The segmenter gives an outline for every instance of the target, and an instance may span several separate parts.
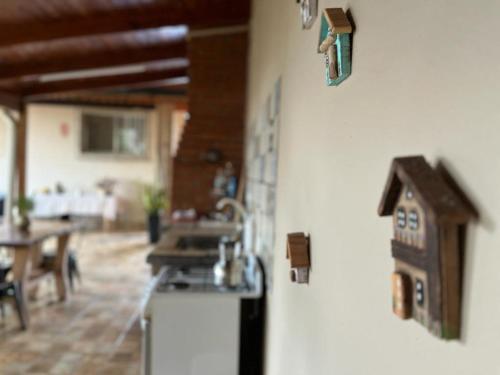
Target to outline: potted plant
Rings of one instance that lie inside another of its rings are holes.
[[[164,190],[153,186],[146,186],[144,190],[143,199],[143,204],[145,209],[148,216],[148,223],[149,239],[150,243],[155,243],[159,241],[160,235],[161,226],[160,217],[160,211],[166,208],[167,202]]]
[[[14,218],[15,224],[18,229],[23,232],[28,232],[30,225],[29,213],[33,210],[34,206],[33,200],[29,198],[21,195],[15,203],[14,210]]]

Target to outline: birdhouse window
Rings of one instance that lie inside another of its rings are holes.
[[[421,307],[423,306],[425,301],[424,292],[424,284],[421,279],[417,279],[415,285],[415,292],[417,305]]]
[[[411,230],[418,230],[419,226],[419,218],[418,213],[414,210],[413,210],[409,212],[408,219],[408,225]]]
[[[399,228],[405,228],[406,224],[406,211],[403,207],[399,207],[397,210],[397,223]]]

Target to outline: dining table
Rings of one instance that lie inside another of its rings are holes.
[[[57,220],[36,220],[31,223],[29,231],[22,231],[14,226],[0,225],[0,247],[5,247],[13,252],[12,275],[12,282],[19,286],[20,292],[20,302],[18,306],[18,315],[22,329],[28,329],[30,322],[28,303],[28,296],[34,296],[38,286],[38,282],[46,276],[52,274],[54,278],[59,301],[65,301],[69,300],[68,257],[68,245],[72,234],[82,229],[81,224]],[[56,239],[56,247],[53,261],[48,267],[43,261],[43,244],[50,239]]]

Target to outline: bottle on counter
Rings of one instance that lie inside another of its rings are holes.
[[[245,265],[244,259],[242,255],[242,246],[240,242],[237,242],[234,247],[233,257],[230,263],[229,270],[229,287],[237,287],[242,285]]]
[[[214,284],[217,286],[224,286],[227,284],[227,280],[228,276],[227,271],[226,246],[225,243],[221,241],[218,248],[219,252],[219,259],[215,265],[213,269],[214,275]]]

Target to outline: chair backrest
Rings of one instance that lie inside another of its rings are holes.
[[[13,284],[9,282],[0,282],[0,298],[4,297],[5,296],[7,291],[12,288]]]
[[[2,266],[0,264],[0,290],[1,288],[2,283],[5,283],[6,277],[9,272],[10,272],[11,268],[12,267],[8,267]]]

